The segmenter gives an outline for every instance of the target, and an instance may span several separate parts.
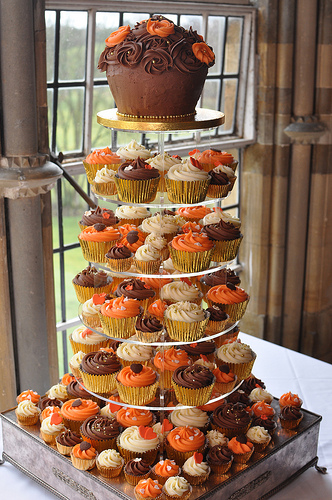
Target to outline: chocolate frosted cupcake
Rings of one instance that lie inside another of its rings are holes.
[[[99,452],[106,449],[112,448],[116,448],[116,440],[120,432],[120,426],[116,419],[100,415],[96,415],[87,418],[82,424],[80,428],[80,432],[83,440],[88,442]]]
[[[136,486],[141,479],[146,479],[150,476],[151,468],[150,464],[141,458],[135,458],[128,461],[125,466],[124,469],[125,478],[128,483],[134,486]]]
[[[227,446],[215,445],[209,451],[206,458],[207,462],[211,468],[212,471],[217,474],[225,474],[230,468],[232,464],[233,460],[233,455],[231,451]]]
[[[207,192],[207,197],[212,198],[222,198],[226,196],[231,189],[232,185],[229,181],[227,174],[223,172],[217,167],[208,172],[211,178],[209,186]]]
[[[59,452],[63,455],[69,456],[74,446],[82,442],[82,438],[81,437],[78,433],[74,432],[69,429],[66,429],[60,434],[56,437],[56,446]]]
[[[202,276],[199,281],[199,285],[201,289],[204,294],[212,287],[229,282],[237,286],[241,283],[240,278],[236,275],[234,271],[228,268],[223,268],[213,273]]]
[[[133,262],[133,253],[125,246],[121,243],[118,243],[110,249],[106,254],[107,265],[112,271],[117,272],[123,272],[128,270],[131,266]]]
[[[252,422],[252,426],[257,426],[262,427],[266,430],[267,430],[272,437],[277,427],[277,423],[273,420],[265,415],[260,415],[262,416],[254,416]]]
[[[240,227],[231,222],[227,222],[222,219],[216,224],[212,224],[204,226],[203,230],[207,235],[215,244],[212,257],[212,260],[219,262],[223,262],[230,261],[236,258],[241,241],[243,237],[241,233]]]
[[[139,157],[132,161],[127,161],[121,164],[115,177],[115,182],[117,187],[119,199],[124,202],[135,203],[145,203],[153,201],[156,195],[160,177],[159,171],[155,168],[154,168]]]
[[[136,335],[139,340],[143,342],[157,342],[163,332],[163,325],[157,318],[149,316],[145,316],[138,319],[136,323],[135,328]]]
[[[294,406],[286,406],[282,408],[282,409],[279,416],[281,425],[284,429],[292,430],[296,429],[299,425],[303,418],[303,414],[300,409]]]
[[[139,279],[131,278],[133,279],[128,279],[119,284],[114,294],[117,297],[123,296],[126,298],[139,300],[138,301],[145,311],[153,301],[155,296],[155,292],[150,287],[145,284],[145,282]]]
[[[47,396],[39,400],[38,405],[38,406],[42,412],[47,406],[56,406],[60,408],[61,408],[63,403],[62,402],[60,399]]]
[[[241,389],[249,395],[253,389],[260,387],[263,389],[267,388],[266,387],[263,381],[262,381],[251,374],[248,378],[244,380],[241,386]]]
[[[83,382],[83,381],[80,377],[80,379],[72,381],[71,381],[67,387],[67,392],[70,400],[71,399],[79,399],[77,398],[86,399],[90,399],[98,403],[98,398],[93,396],[83,387],[82,388]],[[81,383],[82,385],[79,384]]]
[[[207,324],[206,331],[205,330],[206,335],[215,335],[215,334],[223,331],[226,327],[229,321],[229,317],[227,313],[217,306],[215,305],[206,309],[206,310],[210,315],[209,320]],[[230,334],[227,333],[213,339],[217,348],[219,348],[226,339],[225,337]]]
[[[217,407],[213,412],[211,419],[211,425],[212,429],[218,430],[224,434],[228,437],[232,437],[241,434],[245,434],[249,428],[251,423],[251,419],[249,414],[246,410],[245,404],[237,403],[234,404],[230,403],[226,403]]]
[[[79,302],[83,303],[92,298],[94,294],[110,293],[112,286],[112,278],[106,272],[101,270],[97,270],[94,266],[88,266],[74,277],[72,281]]]
[[[177,399],[181,404],[189,406],[195,406],[204,405],[210,398],[215,381],[215,378],[211,370],[201,365],[195,364],[190,366],[181,366],[174,371],[172,378],[172,384]]]
[[[216,347],[214,340],[209,340],[202,342],[196,342],[189,344],[185,344],[180,347],[189,355],[193,361],[197,361],[200,357],[202,355],[206,356],[207,360],[214,361],[214,355]]]
[[[244,391],[240,389],[234,392],[227,397],[227,402],[235,404],[236,403],[241,403],[246,406],[251,406],[252,403],[249,397]]]
[[[79,223],[81,230],[85,229],[86,227],[91,226],[95,224],[102,223],[107,226],[111,226],[115,227],[119,223],[119,219],[112,210],[104,208],[98,207],[94,210],[89,210],[84,213],[80,222]]]
[[[94,352],[90,352],[83,357],[80,367],[80,371],[84,385],[89,391],[100,393],[108,393],[116,388],[115,380],[122,367],[117,358],[115,353],[101,350]]]

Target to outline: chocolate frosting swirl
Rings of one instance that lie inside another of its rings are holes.
[[[276,429],[277,425],[277,423],[271,418],[265,417],[267,418],[265,418],[261,416],[259,417],[254,417],[254,418],[251,425],[252,427],[257,426],[263,427],[266,430],[270,433],[274,431]]]
[[[207,462],[211,465],[219,465],[227,463],[231,461],[233,457],[232,453],[227,446],[215,445],[209,451],[207,455]]]
[[[126,247],[127,246],[121,245],[119,246],[115,245],[107,252],[106,257],[110,259],[123,259],[130,258],[132,255],[131,251]]]
[[[53,407],[56,406],[61,408],[62,404],[62,403],[59,399],[55,398],[47,397],[47,396],[39,400],[38,407],[43,411],[46,407],[51,406]]]
[[[302,417],[302,413],[299,408],[292,406],[286,406],[282,408],[280,415],[280,417],[286,420],[297,420],[301,418]]]
[[[214,411],[211,418],[214,424],[219,427],[222,427],[239,429],[249,424],[251,419],[245,408],[246,408],[244,404],[238,403],[225,403],[225,404],[218,406]]]
[[[208,308],[205,310],[210,313],[210,321],[222,321],[226,320],[228,316],[226,312],[215,306]]]
[[[245,405],[246,406],[250,406],[252,403],[248,395],[242,390],[237,390],[229,395],[227,398],[227,402],[230,403],[241,403]]]
[[[71,399],[83,398],[84,399],[91,399],[91,394],[81,387],[77,380],[73,380],[75,381],[71,381],[67,387],[67,392]],[[81,378],[79,380],[82,382]]]
[[[250,377],[244,380],[241,386],[241,389],[249,395],[254,388],[260,387],[264,389],[266,388],[264,382],[257,378],[253,376],[250,376]]]
[[[114,212],[112,210],[104,208],[100,208],[99,206],[94,210],[90,210],[85,212],[82,217],[80,224],[87,226],[91,226],[98,223],[102,223],[108,226],[114,226],[119,222],[119,218],[115,216]]]
[[[240,278],[236,275],[234,271],[230,269],[222,269],[214,273],[208,274],[201,278],[202,283],[206,285],[211,287],[220,285],[228,282],[233,284],[237,286],[240,284]]]
[[[82,371],[91,374],[100,375],[104,375],[113,373],[119,371],[122,367],[117,358],[115,354],[107,351],[98,351],[86,354],[83,358],[80,366]]]
[[[157,319],[158,318],[145,316],[146,317],[140,318],[138,319],[136,323],[135,328],[140,331],[150,333],[157,332],[163,329],[162,323]]]
[[[89,266],[83,270],[74,277],[73,282],[74,284],[87,287],[93,287],[95,288],[107,286],[113,279],[104,271],[99,271],[93,266]]]
[[[129,298],[134,299],[143,300],[147,298],[155,297],[155,293],[150,287],[146,288],[144,282],[135,278],[130,279],[126,280],[119,284],[114,294],[116,297],[120,297],[122,295]]]
[[[119,178],[129,180],[144,180],[161,177],[157,168],[152,167],[147,163],[139,157],[134,160],[129,160],[121,164],[117,172],[116,176]]]
[[[207,340],[209,341],[189,344],[185,344],[180,348],[183,350],[189,355],[200,356],[201,354],[204,355],[208,355],[214,353],[216,348],[215,343],[213,340]]]
[[[146,474],[151,470],[151,466],[147,462],[142,459],[132,459],[127,462],[127,463],[125,467],[125,472],[130,475],[137,476],[145,475]]]
[[[120,426],[116,419],[100,415],[96,415],[87,418],[83,423],[81,427],[81,431],[82,435],[92,439],[107,439],[119,436]]]
[[[207,225],[203,227],[203,231],[207,234],[210,239],[218,241],[223,240],[231,240],[236,239],[241,237],[241,232],[239,228],[234,226],[232,223],[225,222],[221,219],[217,224],[213,224]]]
[[[217,185],[226,185],[230,182],[229,181],[227,176],[228,175],[222,172],[217,172],[212,169],[213,170],[209,171],[209,175],[211,176],[210,184]]]
[[[56,437],[56,439],[60,445],[71,447],[77,444],[82,442],[82,438],[76,433],[68,429],[64,431]]]
[[[176,369],[173,374],[173,378],[174,382],[181,386],[189,388],[197,388],[206,387],[215,382],[215,378],[212,372],[206,367],[202,365],[195,364],[190,366],[181,366]]]

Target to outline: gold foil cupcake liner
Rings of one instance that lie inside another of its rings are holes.
[[[119,241],[118,239],[113,241],[106,242],[102,242],[86,241],[79,238],[80,243],[84,259],[90,262],[100,263],[103,264],[108,263],[105,256],[108,251]]]
[[[250,459],[254,451],[254,445],[253,448],[249,451],[243,454],[233,453],[234,461],[235,464],[246,464]]]
[[[122,365],[123,367],[128,366],[129,366],[134,363],[134,364],[137,363],[153,368],[153,366],[151,362],[151,360],[125,360],[118,356],[117,356],[119,361]]]
[[[73,352],[73,354],[77,354],[80,350],[86,354],[92,352],[97,351],[101,348],[108,347],[109,345],[109,340],[107,339],[104,340],[96,343],[90,344],[86,344],[73,341],[71,335],[69,335],[69,338]]]
[[[151,471],[143,475],[136,476],[132,474],[128,474],[124,469],[125,480],[126,478],[127,483],[133,486],[136,486],[140,480],[142,480],[146,479],[150,476],[151,472]]]
[[[156,392],[159,384],[159,380],[157,380],[152,384],[148,386],[138,387],[132,387],[126,386],[121,383],[116,379],[116,387],[118,391],[121,401],[128,404],[138,406],[145,405],[151,402],[155,397]]]
[[[127,318],[114,318],[102,315],[101,313],[98,313],[102,326],[104,334],[114,338],[119,338],[126,339],[133,335],[135,326],[138,316],[131,317]]]
[[[55,446],[56,444],[56,436],[62,432],[60,431],[56,434],[48,434],[44,432],[40,429],[40,433],[41,437],[46,444],[53,445]]]
[[[107,293],[105,294],[110,293],[111,288],[111,284],[101,287],[89,287],[78,285],[74,283],[73,284],[77,298],[82,304],[93,297],[94,294]]]
[[[108,478],[113,478],[119,476],[123,468],[123,464],[120,466],[112,468],[110,467],[102,466],[98,463],[98,459],[96,462],[96,465],[99,472],[103,477]]]
[[[83,164],[86,172],[87,178],[89,183],[92,184],[96,175],[97,172],[106,166],[105,164],[92,164],[88,163],[85,161],[83,161]]]
[[[80,223],[78,223],[81,231],[82,231],[88,227],[87,225],[84,225]]]
[[[85,459],[81,459],[74,456],[72,452],[71,455],[71,460],[73,465],[76,469],[83,470],[89,470],[94,468],[96,461],[96,457],[92,459],[89,460]]]
[[[150,450],[138,452],[126,449],[120,445],[120,436],[118,436],[116,444],[119,451],[122,457],[124,458],[125,462],[127,462],[130,460],[137,458],[141,458],[145,461],[150,465],[152,465],[156,459],[157,455],[158,452],[160,448],[160,444],[158,444],[156,448]]]
[[[98,375],[87,373],[81,370],[79,370],[84,385],[87,390],[101,394],[102,393],[108,393],[116,389],[116,384],[115,379],[120,370],[111,374],[102,374]]]
[[[226,383],[220,383],[216,382],[214,388],[221,394],[225,394],[231,392],[235,386],[237,382],[237,377],[235,377],[234,381]]]
[[[147,217],[139,218],[120,218],[119,226],[122,226],[126,224],[134,225],[137,227],[141,225],[143,221]]]
[[[175,250],[170,243],[169,246],[170,254],[175,269],[186,273],[199,272],[205,270],[209,268],[213,253],[214,247],[209,250],[202,252],[190,252],[179,250]]]
[[[232,240],[223,240],[219,241],[217,240],[213,242],[215,243],[214,250],[212,256],[212,260],[216,262],[224,262],[231,261],[235,259],[238,253],[239,248],[243,238],[243,236]]]
[[[229,428],[219,426],[215,424],[211,420],[211,426],[212,430],[217,430],[222,433],[228,438],[231,438],[237,436],[241,434],[246,434],[251,424],[251,419],[250,422],[246,425],[242,427],[233,428],[229,427]]]
[[[170,338],[177,341],[184,342],[194,341],[200,339],[204,334],[209,319],[207,316],[205,319],[199,322],[192,322],[190,323],[182,321],[175,320],[171,320],[167,318],[164,319],[167,332]]]
[[[297,428],[302,420],[303,418],[303,414],[299,419],[295,420],[288,420],[281,418],[280,417],[280,422],[283,429],[290,430],[292,430],[297,429]]]
[[[115,182],[101,183],[93,182],[92,185],[91,189],[94,194],[105,196],[111,196],[117,194],[117,188]]]
[[[222,475],[228,472],[228,471],[231,467],[233,462],[233,459],[228,462],[224,464],[217,465],[213,464],[209,464],[210,468],[213,473],[218,475]]]
[[[116,176],[115,181],[117,187],[119,200],[124,202],[133,203],[148,203],[154,200],[156,196],[159,181],[159,177],[157,178],[141,180],[132,180],[122,179]]]
[[[169,443],[167,439],[168,438],[165,438],[164,443],[164,449],[166,450],[166,454],[167,458],[168,458],[175,461],[180,467],[182,467],[185,461],[189,458],[193,456],[195,452],[201,453],[204,454],[207,448],[206,443],[202,446],[197,449],[190,451],[180,451],[173,448]]]
[[[209,175],[208,179],[200,181],[182,181],[169,179],[167,175],[165,177],[165,182],[169,201],[173,203],[182,203],[186,204],[199,203],[205,200],[206,195],[210,182],[211,178]]]
[[[226,326],[228,323],[228,319],[221,321],[214,321],[210,320],[208,323],[206,330],[206,334],[209,335],[214,335],[214,334],[222,332],[226,327]],[[216,339],[213,340],[216,341]]]
[[[187,406],[201,406],[205,404],[210,400],[212,392],[214,385],[214,383],[206,387],[196,389],[184,387],[179,385],[172,379],[172,386],[174,389],[176,397],[180,404]]]
[[[59,453],[65,456],[69,456],[70,455],[72,450],[74,446],[67,446],[60,444],[56,439],[56,446]]]
[[[26,426],[31,426],[36,424],[39,420],[39,418],[40,414],[32,415],[31,416],[19,415],[15,410],[16,417],[18,421],[19,424]]]
[[[239,303],[229,304],[225,304],[217,302],[215,302],[207,298],[207,302],[209,307],[211,307],[214,305],[218,307],[228,314],[231,320],[235,322],[239,320],[244,316],[247,306],[249,302],[249,296],[248,299],[244,301]]]
[[[229,181],[228,184],[224,185],[220,185],[210,184],[208,188],[206,196],[209,198],[222,198],[226,197],[228,193],[229,193],[233,186]]]
[[[231,372],[233,372],[237,377],[239,382],[249,377],[251,373],[256,357],[255,355],[252,360],[250,362],[244,363],[235,363],[224,361],[220,359],[216,356],[216,362],[218,366],[225,364],[229,366]]]
[[[264,442],[260,442],[250,441],[253,443],[254,447],[254,453],[262,453],[267,447],[271,441],[271,437],[270,435],[268,441]]]
[[[210,474],[210,472],[209,472],[205,474],[195,476],[193,475],[188,474],[184,471],[182,469],[182,474],[183,476],[191,485],[196,486],[202,484],[207,481],[208,478]]]
[[[139,260],[134,257],[134,266],[136,267],[137,271],[143,274],[158,274],[161,263],[161,259],[156,260],[152,261],[145,261]]]
[[[86,314],[82,312],[82,317],[84,325],[85,325],[90,328],[96,328],[101,326],[100,320],[97,313],[95,314],[97,315],[86,315]]]
[[[97,439],[90,438],[84,435],[81,429],[80,430],[80,434],[83,440],[90,443],[98,452],[99,453],[107,449],[116,449],[117,443],[117,435],[116,437],[112,437],[105,439]]]
[[[155,332],[144,332],[139,330],[135,328],[135,333],[139,341],[140,340],[142,342],[158,342],[161,337],[163,333],[163,330],[162,330]]]
[[[113,259],[106,257],[107,266],[113,271],[116,272],[124,272],[128,271],[133,263],[133,257],[126,258],[120,259]]]

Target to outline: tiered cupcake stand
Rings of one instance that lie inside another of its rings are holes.
[[[221,477],[215,474],[211,474],[208,481],[202,485],[194,487],[190,500],[203,499],[219,500],[221,498],[236,500],[242,499],[253,500],[260,498],[268,498],[308,468],[318,463],[316,455],[320,417],[303,409],[304,417],[299,431],[284,431],[279,426],[264,454],[251,460],[248,464],[233,466],[227,474]],[[85,498],[92,500],[119,499],[134,500],[134,487],[125,482],[123,474],[116,478],[106,479],[101,476],[96,468],[88,472],[79,471],[72,466],[70,459],[59,454],[55,448],[45,444],[39,436],[39,426],[24,427],[17,424],[14,410],[9,410],[2,415],[4,450],[3,457],[60,498],[73,500]],[[164,135],[173,131],[195,131],[212,129],[221,125],[224,120],[224,115],[217,111],[198,109],[194,119],[190,121],[174,121],[164,122],[128,119],[117,115],[116,109],[99,112],[97,116],[98,123],[108,128],[115,130],[157,133],[159,153],[164,153]],[[158,199],[144,206],[157,210],[178,208],[185,205],[177,205],[169,203],[164,193],[158,193]],[[172,278],[191,277],[213,272],[225,267],[227,263],[214,263],[207,270],[189,274],[173,274]],[[164,411],[164,388],[160,385],[160,406],[140,406],[151,411]],[[164,274],[146,275],[129,272],[117,274],[125,279],[129,276],[151,277],[163,279]],[[147,344],[162,349],[170,345],[162,337],[160,341]],[[233,329],[237,323],[233,323],[226,329],[219,333],[209,336],[209,340],[224,334]],[[120,205],[126,204],[114,197],[102,197],[103,200]],[[220,199],[199,202],[200,205],[209,205],[218,206]],[[111,396],[97,395],[101,399],[112,402]],[[141,342],[126,338],[122,341],[143,344]],[[178,347],[185,342],[172,342],[170,344]],[[279,401],[275,400],[271,404],[277,409]],[[212,403],[226,396],[224,395],[210,401]],[[207,338],[195,340],[195,342],[202,342]],[[239,383],[233,390],[239,388]]]

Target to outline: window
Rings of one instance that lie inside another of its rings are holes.
[[[132,25],[156,12],[156,2],[134,2],[130,4],[132,12],[125,11],[126,5],[114,2],[46,0],[47,60],[47,77],[49,116],[50,148],[55,157],[61,152],[64,156],[63,165],[75,178],[85,191],[90,192],[81,160],[93,149],[116,143],[118,147],[129,142],[127,133],[113,132],[97,124],[96,117],[97,112],[115,106],[105,75],[96,69],[99,56],[105,46],[104,39],[121,25],[126,24]],[[160,3],[158,12],[186,28],[193,27],[213,47],[216,57],[216,62],[209,72],[199,106],[223,111],[226,116],[225,124],[214,130],[212,134],[208,131],[191,133],[169,134],[165,146],[165,150],[183,157],[194,147],[204,150],[213,147],[229,151],[241,162],[242,147],[254,141],[254,94],[253,90],[254,72],[254,55],[255,11],[252,7],[209,3]],[[66,340],[69,326],[77,324],[77,303],[71,280],[86,264],[81,255],[77,238],[79,217],[88,207],[65,179],[58,181],[57,190],[53,193],[54,235],[54,260],[57,316],[59,335],[59,352],[63,353],[60,366],[60,373],[68,366]],[[239,214],[240,208],[239,191],[240,175],[237,171],[238,180],[230,196],[222,204],[235,215]],[[134,137],[144,145],[156,151],[157,145],[150,134]]]

